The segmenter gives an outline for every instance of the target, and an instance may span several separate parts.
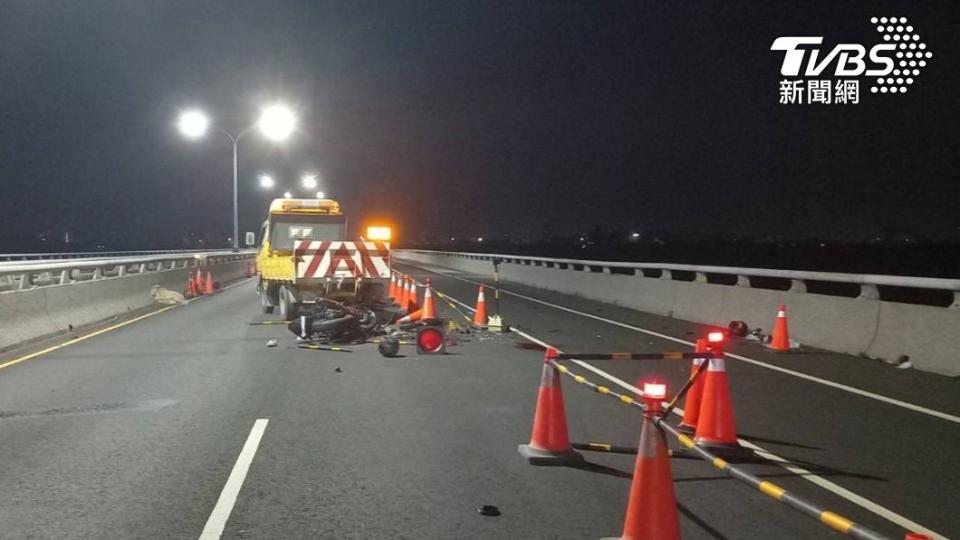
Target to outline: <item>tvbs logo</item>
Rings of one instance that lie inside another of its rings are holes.
[[[868,47],[857,43],[840,43],[824,54],[822,50],[823,36],[780,37],[774,40],[770,50],[783,52],[780,74],[787,78],[780,81],[780,104],[859,104],[860,77],[868,77],[871,93],[906,93],[915,82],[915,78],[933,55],[905,17],[874,17],[870,20],[884,41]],[[808,77],[816,79],[790,79],[797,77]]]

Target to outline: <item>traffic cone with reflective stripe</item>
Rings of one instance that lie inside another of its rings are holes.
[[[194,290],[197,295],[203,295],[203,280],[200,268],[198,267],[196,271],[194,282]]]
[[[484,327],[487,326],[488,320],[484,294],[484,289],[483,285],[480,285],[473,323],[478,326]]]
[[[409,293],[409,291],[406,285],[406,278],[401,274],[398,278],[398,287],[397,292],[399,296],[398,302],[404,312],[407,312],[407,308]]]
[[[396,273],[392,271],[390,278],[390,284],[388,290],[388,294],[389,298],[395,302],[397,301],[396,288]]]
[[[680,536],[676,502],[668,451],[664,433],[655,423],[662,415],[661,403],[666,392],[646,392],[652,386],[656,386],[665,391],[663,385],[646,385],[644,397],[644,417],[622,535],[622,540],[679,540]]]
[[[555,348],[547,348],[545,356],[530,443],[518,446],[518,452],[534,465],[562,465],[583,462],[583,456],[572,449],[570,444],[562,392],[560,374],[549,362],[557,358],[558,352]]]
[[[185,293],[185,297],[190,298],[196,296],[192,276],[188,275],[186,284]]]
[[[409,294],[408,298],[407,311],[409,313],[416,311],[419,307],[417,287],[415,279],[413,277],[409,277],[408,280]]]
[[[780,303],[769,346],[770,349],[779,352],[786,352],[790,350],[789,333],[787,320],[785,312],[786,310],[785,304]]]
[[[203,292],[204,295],[211,295],[215,293],[215,288],[212,276],[212,272],[208,271],[207,274]]]
[[[704,447],[721,456],[736,456],[752,454],[738,444],[727,373],[725,367],[722,351],[714,351],[716,357],[710,358],[703,385],[702,399],[694,440],[700,446]]]
[[[436,311],[432,295],[432,282],[430,278],[425,278],[425,284],[424,297],[422,310],[422,319],[432,319],[436,318]]]
[[[685,397],[684,410],[683,419],[676,429],[689,433],[693,433],[696,429],[699,416],[702,399],[703,389],[706,372],[704,372],[695,380],[688,390]],[[696,340],[695,353],[706,353],[708,349],[706,340],[701,338]],[[691,378],[695,376],[703,362],[707,359],[694,357],[691,370]]]
[[[397,321],[397,324],[405,324],[418,321],[423,318],[423,309],[419,309],[403,317]]]

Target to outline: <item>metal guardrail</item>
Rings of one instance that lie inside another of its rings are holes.
[[[492,261],[495,257],[505,263],[554,268],[577,271],[597,271],[610,274],[612,269],[627,269],[636,272],[645,270],[660,271],[660,279],[674,279],[673,271],[693,273],[695,282],[708,283],[707,274],[736,276],[736,283],[731,286],[752,287],[751,278],[776,278],[790,281],[789,292],[806,293],[809,281],[859,285],[859,298],[880,299],[878,286],[898,287],[952,292],[954,299],[950,309],[960,309],[960,279],[953,279],[867,274],[853,274],[829,272],[804,271],[757,268],[675,264],[671,263],[648,263],[584,260],[501,254],[475,253],[426,250],[397,250],[406,252],[445,256],[449,257]]]
[[[221,249],[219,250],[148,250],[126,251],[102,252],[77,252],[55,253],[0,253],[0,263],[10,261],[44,261],[68,259],[91,258],[107,258],[126,257],[148,255],[196,254],[227,253],[233,253],[232,249]]]
[[[52,285],[62,285],[155,272],[226,262],[249,259],[255,256],[255,250],[243,250],[236,252],[229,250],[217,250],[213,251],[182,251],[165,253],[149,252],[140,255],[125,253],[121,256],[104,256],[99,252],[97,257],[82,257],[59,260],[10,261],[0,262],[0,292],[10,292]]]

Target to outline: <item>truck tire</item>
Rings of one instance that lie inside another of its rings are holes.
[[[298,305],[293,293],[286,286],[281,286],[279,293],[279,304],[281,317],[285,321],[289,321],[295,319],[298,314]]]
[[[259,294],[261,307],[263,313],[267,314],[271,314],[274,310],[274,306],[271,304],[267,289],[267,285],[261,284],[259,288]]]

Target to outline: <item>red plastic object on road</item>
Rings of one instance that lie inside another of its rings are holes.
[[[569,439],[560,375],[548,361],[557,358],[558,352],[555,348],[547,348],[545,355],[531,438],[529,444],[518,446],[518,452],[534,465],[562,465],[583,462],[583,457],[572,448]]]
[[[417,351],[418,354],[443,354],[445,351],[445,336],[442,327],[436,325],[418,326],[416,339]]]

